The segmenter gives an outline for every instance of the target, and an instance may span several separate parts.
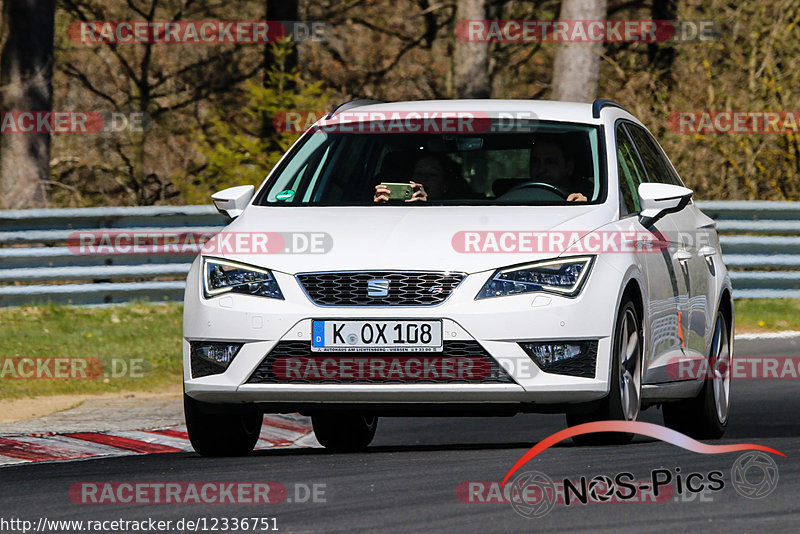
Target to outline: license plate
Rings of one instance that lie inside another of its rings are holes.
[[[436,352],[442,351],[442,326],[440,320],[426,321],[349,321],[313,320],[312,325],[312,338],[311,351],[318,352]]]

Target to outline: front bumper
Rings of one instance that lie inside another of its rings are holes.
[[[317,405],[370,405],[411,406],[480,405],[493,404],[556,405],[588,402],[600,399],[608,393],[612,334],[620,288],[619,271],[602,261],[597,261],[581,294],[574,298],[541,293],[475,300],[475,296],[491,275],[491,271],[469,275],[445,302],[435,306],[413,307],[320,307],[312,304],[294,277],[280,272],[273,272],[286,299],[278,300],[235,294],[203,299],[200,288],[199,266],[196,260],[188,276],[185,297],[183,355],[185,392],[196,400],[225,404],[261,404],[280,411],[295,411]],[[311,344],[311,319],[442,319],[444,341],[475,341],[502,367],[510,379],[504,383],[248,383],[250,378],[268,354],[281,342],[302,342]],[[543,372],[518,343],[539,340],[597,340],[596,370],[592,379]],[[224,341],[245,343],[224,373],[196,378],[191,377],[190,341]]]

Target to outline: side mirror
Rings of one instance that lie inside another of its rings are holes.
[[[233,219],[239,216],[250,201],[254,195],[255,189],[253,185],[246,185],[228,188],[213,194],[211,198],[216,208],[220,213]]]
[[[639,215],[641,224],[646,227],[650,226],[667,214],[681,211],[691,200],[693,193],[691,189],[671,184],[653,183],[641,183],[638,187],[638,193],[640,200],[642,209]]]

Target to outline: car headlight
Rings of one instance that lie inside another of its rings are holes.
[[[594,257],[588,256],[543,261],[501,269],[495,272],[475,298],[479,299],[535,292],[549,292],[573,297],[579,293],[591,267]]]
[[[273,274],[269,270],[220,259],[203,258],[203,285],[205,298],[211,298],[221,294],[230,292],[279,299],[284,299],[281,291]]]

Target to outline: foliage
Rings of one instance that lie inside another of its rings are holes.
[[[72,0],[58,3],[54,91],[56,109],[144,111],[153,116],[152,128],[141,138],[123,135],[53,136],[51,206],[207,202],[209,192],[230,185],[259,182],[296,135],[270,131],[270,118],[278,110],[324,110],[328,101],[363,97],[391,100],[454,98],[453,73],[456,1],[410,0],[298,1],[301,20],[327,22],[326,40],[311,40],[297,44],[299,70],[282,70],[267,48],[250,45],[130,45],[113,47],[79,45],[66,38],[68,25],[79,20],[126,20],[143,18],[131,6],[155,20],[257,20],[264,15],[264,4],[241,0],[201,3],[172,0],[148,0],[137,3],[110,3],[99,0]],[[800,95],[800,4],[795,0],[765,0],[758,2],[731,2],[727,0],[608,0],[608,18],[638,20],[663,17],[657,6],[675,8],[674,18],[685,21],[713,20],[720,29],[719,39],[710,43],[605,43],[598,95],[619,101],[637,115],[655,134],[687,183],[702,199],[800,199],[800,141],[797,133],[699,135],[675,133],[666,126],[672,112],[709,110],[796,111]],[[493,98],[548,98],[554,53],[559,43],[490,43],[488,72]],[[559,16],[560,0],[486,0],[487,19],[546,20]]]
[[[265,59],[263,46],[229,43],[94,43],[81,41],[76,25],[84,21],[258,20],[264,17],[264,5],[246,0],[227,0],[223,2],[187,2],[183,0],[145,0],[137,2],[108,2],[104,0],[66,0],[58,2],[55,22],[54,109],[107,113],[140,114],[148,118],[146,129],[131,127],[87,135],[52,135],[50,206],[141,205],[183,202],[169,176],[197,167],[199,157],[194,148],[198,132],[203,130],[209,112],[242,105],[242,82],[262,73]]]
[[[180,186],[184,199],[190,203],[206,203],[210,195],[217,190],[238,185],[259,184],[283,154],[299,138],[299,133],[276,128],[275,120],[288,111],[308,111],[319,113],[327,108],[326,95],[320,82],[304,84],[297,69],[285,69],[286,59],[292,50],[290,42],[272,44],[272,54],[276,63],[268,70],[265,86],[252,81],[246,83],[248,102],[241,112],[229,117],[218,116],[211,121],[210,132],[200,138],[201,143],[198,148],[208,162],[203,169]]]
[[[713,20],[720,31],[719,38],[710,43],[683,43],[674,46],[676,55],[669,71],[655,69],[648,65],[642,54],[634,55],[635,45],[627,48],[610,47],[600,78],[604,95],[617,99],[631,109],[656,135],[686,183],[704,199],[739,200],[800,200],[800,138],[798,132],[745,134],[739,133],[706,135],[675,132],[666,127],[669,114],[680,111],[796,111],[800,95],[800,6],[795,0],[771,0],[763,2],[741,2],[687,0],[680,2],[679,20]]]

